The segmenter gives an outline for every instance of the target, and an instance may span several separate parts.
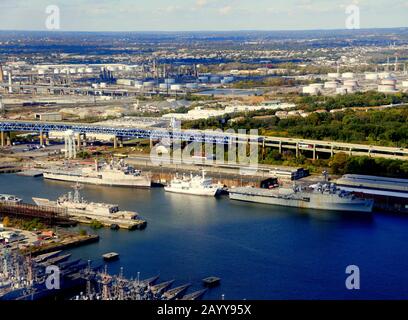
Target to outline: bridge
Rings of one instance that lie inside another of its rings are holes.
[[[408,148],[403,148],[376,146],[360,144],[304,139],[263,136],[254,136],[236,133],[194,130],[182,130],[178,129],[174,131],[160,128],[141,128],[115,125],[62,122],[26,121],[0,120],[1,145],[4,146],[6,141],[9,145],[11,142],[9,132],[34,132],[40,134],[41,145],[43,142],[43,135],[52,132],[64,132],[71,129],[78,137],[78,145],[80,145],[81,136],[86,136],[86,134],[102,134],[114,136],[114,146],[117,147],[117,140],[121,141],[124,138],[135,138],[156,140],[167,139],[190,142],[223,144],[240,143],[252,144],[257,143],[263,150],[266,148],[277,148],[281,154],[284,150],[291,150],[295,151],[296,155],[306,154],[316,160],[319,153],[329,154],[332,156],[337,153],[344,152],[350,155],[362,155],[394,159],[408,160]]]

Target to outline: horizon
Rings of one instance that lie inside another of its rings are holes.
[[[69,2],[61,0],[56,0],[51,3],[46,0],[34,0],[28,3],[22,0],[2,0],[0,4],[0,23],[0,31],[46,31],[46,19],[50,14],[50,7],[58,8],[60,18],[59,27],[61,31],[76,32],[198,32],[269,31],[294,31],[337,30],[346,29],[347,19],[355,7],[359,12],[359,25],[357,29],[407,28],[406,17],[408,9],[408,2],[404,0],[378,0],[374,1],[360,0],[334,0],[329,2],[322,0],[276,0],[272,2],[265,0],[257,0],[254,4],[241,0],[174,0],[170,3],[164,0],[139,1],[136,5],[133,0],[73,0]]]

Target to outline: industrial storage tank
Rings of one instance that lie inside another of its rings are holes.
[[[328,73],[328,78],[332,79],[336,79],[341,77],[340,73]]]
[[[387,85],[394,86],[395,88],[396,83],[396,79],[390,78],[385,78],[387,79],[383,79],[381,82],[382,85]]]
[[[175,79],[169,78],[167,79],[165,79],[164,82],[166,84],[173,84],[177,81]]]
[[[312,83],[314,84],[310,84],[309,87],[314,87],[319,89],[323,89],[324,85],[323,83]]]
[[[337,81],[327,81],[326,83],[325,81],[324,88],[329,89],[334,89],[338,88],[339,84]]]
[[[377,80],[379,76],[378,73],[366,73],[365,75],[365,79],[368,80]]]
[[[382,79],[390,78],[391,74],[388,72],[383,72],[379,74],[379,78]]]
[[[305,86],[307,87],[303,87],[303,90],[302,88],[304,94],[307,94],[314,95],[318,94],[320,90],[319,89],[319,88],[311,86]]]
[[[208,82],[209,81],[209,77],[207,76],[199,76],[198,79],[199,81],[204,82]]]
[[[217,76],[213,76],[210,78],[210,82],[215,83],[219,83],[221,81],[221,77]]]
[[[353,79],[355,75],[353,72],[347,72],[342,74],[342,78],[349,79]]]
[[[395,93],[397,91],[395,85],[381,84],[378,86],[378,90],[379,92],[388,93]]]
[[[155,86],[155,82],[153,81],[147,81],[143,82],[143,87],[148,88],[153,88]]]
[[[346,80],[343,82],[344,86],[349,87],[358,87],[359,85],[357,80]]]
[[[198,84],[196,83],[187,83],[186,86],[187,89],[196,89],[198,88]]]
[[[225,76],[223,79],[224,83],[226,83],[233,82],[235,78],[232,76]]]
[[[163,90],[166,90],[170,88],[170,84],[165,83],[161,83],[160,85],[159,83],[159,88]]]
[[[173,91],[178,91],[182,90],[184,86],[180,84],[175,84],[171,85],[170,89]]]
[[[343,87],[338,88],[336,90],[336,94],[346,94],[348,93],[347,88]]]

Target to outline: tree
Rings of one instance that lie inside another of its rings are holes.
[[[2,222],[4,227],[6,227],[10,226],[10,221],[9,217],[5,216],[7,217],[4,217],[3,222]]]
[[[347,154],[343,153],[338,153],[334,155],[329,162],[329,166],[331,169],[332,173],[337,174],[344,174],[347,163],[349,159],[349,157]]]

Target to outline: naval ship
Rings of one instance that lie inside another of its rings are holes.
[[[32,199],[36,205],[40,206],[60,208],[66,210],[68,216],[82,223],[92,223],[92,221],[98,221],[106,226],[117,226],[121,228],[130,229],[145,227],[146,222],[139,218],[138,213],[131,211],[124,211],[120,210],[118,205],[113,204],[89,202],[83,199],[79,190],[83,187],[78,183],[73,186],[74,190],[74,193],[70,192],[61,196],[55,201],[43,198],[39,198],[33,197]]]
[[[151,188],[151,178],[149,174],[144,174],[139,170],[135,170],[132,166],[126,165],[123,160],[116,162],[113,160],[109,163],[100,164],[95,160],[95,167],[89,167],[78,169],[61,168],[45,170],[43,174],[44,178],[49,179],[63,181],[75,182],[99,185],[128,187],[145,188]]]
[[[229,195],[230,199],[251,202],[275,205],[311,209],[337,211],[360,212],[368,213],[372,212],[374,202],[370,199],[366,199],[358,198],[354,195],[346,191],[338,189],[336,185],[332,183],[319,183],[307,187],[303,187],[294,185],[293,188],[284,188],[266,189],[247,187],[234,188],[229,190]]]
[[[172,180],[171,180],[170,184],[164,187],[166,192],[178,193],[191,195],[210,196],[215,197],[221,190],[221,186],[213,183],[211,178],[206,178],[204,169],[201,175],[193,176],[191,173],[190,177],[182,176],[181,178],[177,176]]]

